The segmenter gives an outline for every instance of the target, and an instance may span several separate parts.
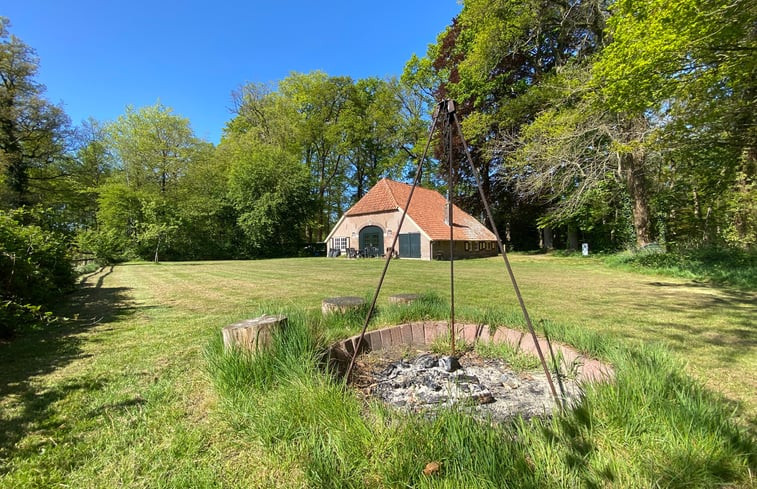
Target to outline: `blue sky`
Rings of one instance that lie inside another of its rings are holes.
[[[276,82],[291,72],[322,70],[331,75],[346,75],[354,78],[399,75],[407,59],[414,53],[421,55],[462,8],[455,0],[299,1],[196,2],[124,0],[120,1],[63,1],[11,0],[0,8],[0,14],[11,19],[11,32],[35,49],[40,59],[39,81],[47,86],[46,97],[55,103],[62,102],[74,125],[90,116],[103,121],[114,120],[129,105],[140,107],[159,101],[190,120],[198,137],[218,143],[224,123],[229,121],[230,92],[245,82]]]

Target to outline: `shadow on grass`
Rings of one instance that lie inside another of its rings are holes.
[[[750,477],[757,462],[757,443],[753,429],[740,426],[732,420],[730,407],[719,394],[708,391],[681,371],[680,366],[651,349],[644,352],[629,351],[617,357],[618,376],[614,383],[590,386],[590,394],[572,409],[558,415],[552,423],[544,424],[543,434],[547,439],[563,448],[562,455],[565,465],[579,475],[585,487],[607,487],[617,481],[618,469],[635,471],[647,481],[655,481],[655,487],[709,487],[737,485]],[[606,443],[620,432],[625,446]],[[624,460],[629,451],[637,450],[644,447],[638,454],[641,458]]]
[[[34,377],[47,374],[63,367],[75,360],[89,356],[83,352],[82,345],[86,340],[82,335],[94,327],[114,321],[119,318],[134,313],[134,307],[129,303],[128,287],[104,287],[104,278],[114,270],[110,267],[84,277],[76,291],[63,298],[60,313],[77,318],[60,323],[54,323],[43,329],[23,332],[13,341],[0,345],[0,405],[4,406],[0,417],[0,461],[7,457],[8,451],[16,451],[16,444],[32,430],[43,433],[61,428],[56,426],[55,403],[77,392],[91,392],[101,389],[107,380],[101,376],[84,376],[56,383],[50,387],[34,381]],[[24,444],[23,452],[34,451],[34,443]],[[0,462],[0,474],[8,469]]]
[[[728,360],[749,353],[757,344],[757,324],[754,319],[757,308],[757,294],[721,287],[717,287],[710,284],[690,283],[651,282],[646,284],[660,290],[654,294],[664,300],[657,304],[647,301],[627,304],[632,308],[639,310],[648,310],[658,308],[663,312],[672,312],[689,316],[692,321],[691,325],[669,323],[670,337],[674,342],[700,342],[718,347],[720,356]],[[735,327],[723,328],[709,328],[703,323],[709,315],[713,316],[726,315],[734,319]],[[719,295],[703,294],[681,295],[678,290],[705,289],[716,290]],[[667,332],[659,332],[664,336],[668,336]],[[675,330],[682,334],[676,334]]]

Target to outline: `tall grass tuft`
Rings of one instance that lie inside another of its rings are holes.
[[[377,317],[377,322],[384,324],[397,324],[414,321],[437,319],[447,317],[449,313],[449,301],[437,294],[432,292],[426,292],[419,295],[416,300],[408,304],[394,304],[382,307],[378,310]]]
[[[655,273],[672,276],[713,282],[719,284],[734,286],[746,290],[757,290],[757,251],[728,248],[706,247],[663,252],[623,252],[605,257],[604,261],[614,267],[636,271]]]
[[[231,398],[251,396],[258,392],[268,391],[276,384],[311,373],[316,367],[324,342],[319,325],[308,327],[307,314],[295,311],[287,313],[288,321],[287,326],[283,329],[274,332],[271,347],[255,353],[235,349],[225,352],[220,336],[215,336],[206,348],[205,355],[209,371],[219,392],[223,395]]]
[[[658,345],[629,349],[619,349],[611,356],[617,372],[614,383],[586,385],[586,395],[578,406],[544,423],[540,433],[522,431],[535,443],[529,444],[536,461],[546,464],[558,464],[571,471],[588,487],[599,487],[609,484],[624,487],[712,487],[728,483],[749,482],[756,463],[754,438],[733,423],[729,411],[699,384],[684,374],[681,364],[673,359],[663,347]],[[544,441],[552,444],[553,450],[544,450]]]
[[[475,420],[454,407],[429,415],[404,414],[365,398],[323,371],[320,363],[325,327],[341,328],[358,318],[342,318],[290,311],[287,335],[275,336],[272,350],[253,356],[238,351],[225,353],[217,340],[206,349],[209,369],[229,414],[228,418],[240,432],[263,445],[286,466],[296,467],[308,487],[361,487],[684,487],[745,486],[753,482],[757,448],[754,438],[733,423],[726,406],[690,377],[662,346],[627,347],[611,344],[604,348],[598,338],[579,329],[555,324],[542,324],[555,338],[576,340],[587,349],[613,362],[617,376],[613,383],[584,385],[585,396],[577,405],[549,419],[524,420],[516,417],[512,422],[496,425]],[[415,319],[439,312],[444,303],[437,297],[412,309],[382,309],[380,320]],[[423,469],[429,461],[441,464],[438,472],[424,476]],[[487,321],[509,317],[506,311],[487,316]]]

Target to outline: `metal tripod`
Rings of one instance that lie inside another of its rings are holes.
[[[455,352],[454,277],[454,235],[453,206],[452,201],[454,184],[452,140],[453,130],[460,137],[465,155],[476,181],[479,193],[490,225],[496,239],[527,326],[531,335],[552,394],[558,406],[562,406],[553,382],[552,377],[514,275],[503,243],[494,221],[489,203],[484,193],[480,174],[471,156],[458,119],[454,101],[446,100],[439,103],[435,109],[432,122],[422,156],[418,161],[413,183],[411,188],[392,242],[391,251],[396,249],[400,233],[416,188],[421,180],[423,165],[428,153],[437,126],[443,121],[443,131],[446,136],[446,151],[448,158],[448,205],[447,216],[450,233],[450,331],[451,347],[453,356]],[[381,275],[345,376],[345,382],[348,382],[361,347],[391,260],[393,253],[388,253]]]

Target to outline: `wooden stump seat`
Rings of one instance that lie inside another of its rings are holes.
[[[419,298],[419,294],[413,294],[406,293],[402,294],[391,295],[388,299],[389,304],[410,304]]]
[[[346,296],[342,297],[336,297],[323,299],[322,304],[322,314],[329,314],[337,312],[344,313],[351,311],[360,309],[365,304],[365,300],[363,298],[352,296]]]
[[[272,341],[273,330],[286,328],[287,321],[287,317],[282,315],[264,315],[257,318],[244,320],[227,326],[222,329],[224,348],[227,351],[236,348],[249,351],[253,353],[265,348],[269,347]]]

